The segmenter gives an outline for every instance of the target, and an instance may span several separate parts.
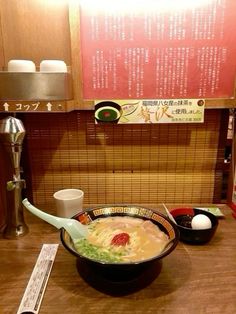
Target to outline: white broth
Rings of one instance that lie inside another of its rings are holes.
[[[87,238],[79,239],[75,244],[75,248],[80,254],[92,259],[104,262],[116,262],[114,263],[135,262],[145,260],[153,257],[161,253],[169,240],[168,236],[156,225],[149,220],[145,220],[137,218],[129,217],[117,216],[115,217],[99,218],[88,225],[89,232]]]

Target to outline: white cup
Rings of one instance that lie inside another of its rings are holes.
[[[65,62],[61,60],[42,60],[40,64],[40,72],[67,72],[67,67]]]
[[[70,218],[83,210],[83,203],[84,193],[82,190],[76,189],[64,189],[56,192],[53,195],[56,204],[57,216],[62,217]]]
[[[34,72],[36,71],[36,67],[33,61],[29,60],[10,60],[8,63],[8,72]]]

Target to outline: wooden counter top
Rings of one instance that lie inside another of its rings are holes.
[[[223,205],[222,210],[226,217],[219,220],[219,226],[213,239],[207,245],[195,246],[179,243],[176,249],[168,256],[163,259],[161,272],[154,280],[141,290],[120,296],[112,296],[89,285],[79,274],[76,267],[76,258],[68,253],[60,244],[54,264],[40,309],[40,314],[58,313],[101,314],[124,314],[128,313],[137,314],[171,313],[176,314],[197,314],[208,313],[215,314],[219,313],[230,314],[236,313],[236,221],[232,216],[231,210]],[[37,258],[44,243],[60,243],[59,233],[56,229],[26,212],[26,221],[30,229],[29,234],[17,240],[0,239],[0,274],[1,278],[0,293],[0,313],[7,313],[12,314],[17,312],[23,295]]]

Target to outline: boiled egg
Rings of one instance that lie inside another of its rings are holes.
[[[192,229],[208,229],[212,227],[212,225],[211,221],[206,215],[202,214],[197,214],[199,215],[194,216],[191,222],[191,225]]]

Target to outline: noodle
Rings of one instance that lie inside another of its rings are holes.
[[[151,258],[159,254],[163,250],[169,239],[165,233],[159,229],[159,227],[150,221],[131,217],[116,217],[99,218],[88,225],[89,232],[87,238],[79,239],[76,241],[75,246],[76,250],[81,254],[89,258],[103,262],[112,262],[116,263],[135,262]]]

